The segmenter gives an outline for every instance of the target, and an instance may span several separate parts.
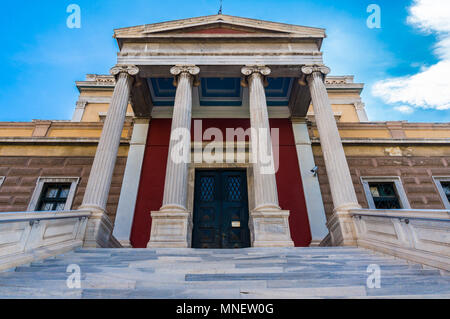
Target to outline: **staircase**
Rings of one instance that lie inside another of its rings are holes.
[[[81,249],[50,259],[15,268],[7,272],[0,273],[0,298],[126,298],[229,299],[248,298],[252,299],[325,298],[450,298],[450,276],[443,275],[439,270],[425,269],[421,266],[359,248],[325,248],[257,248],[238,250],[149,249]],[[381,269],[381,288],[368,289],[366,284],[368,276],[367,269],[370,264],[378,264]],[[66,280],[71,274],[66,272],[70,264],[77,264],[81,270],[81,289],[68,289]]]

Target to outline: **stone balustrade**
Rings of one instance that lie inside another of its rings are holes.
[[[445,270],[450,272],[450,210],[415,210],[411,209],[391,210],[354,209],[349,211],[355,224],[357,241],[358,246],[370,249],[418,263]]]
[[[34,261],[40,260],[67,252],[82,246],[86,230],[87,222],[91,214],[89,211],[66,211],[62,212],[35,212],[13,213],[0,213],[0,271],[8,269]]]

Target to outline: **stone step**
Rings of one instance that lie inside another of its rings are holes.
[[[298,273],[269,273],[271,274],[261,273],[235,274],[186,274],[186,281],[212,281],[235,280],[289,280],[312,279],[325,279],[336,278],[337,275],[341,278],[346,278],[350,279],[359,277],[367,279],[367,273],[356,271],[343,271],[338,273],[326,272],[318,272],[310,271],[312,272]],[[439,271],[435,270],[422,270],[406,269],[391,272],[390,275],[399,277],[406,276],[418,276],[439,275]],[[386,278],[386,275],[382,276]]]
[[[232,250],[166,249],[80,249],[49,259],[18,267],[12,272],[0,273],[0,297],[9,298],[127,298],[231,299],[318,298],[382,298],[386,296],[422,296],[439,298],[450,294],[450,276],[444,276],[436,269],[424,269],[421,265],[408,263],[403,260],[372,252],[368,250],[351,247],[336,247],[318,248],[259,248]],[[381,289],[368,289],[366,283],[368,276],[367,267],[372,264],[380,265],[381,272]],[[71,274],[66,272],[67,266],[76,263],[81,269],[81,289],[68,289],[66,281]]]
[[[22,298],[30,299],[80,299],[82,295],[82,291],[80,290],[55,289],[39,288],[8,287],[7,287],[0,287],[0,299],[24,299]]]

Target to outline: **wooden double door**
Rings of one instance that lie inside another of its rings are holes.
[[[246,170],[198,170],[196,173],[194,202],[193,229],[193,248],[212,248],[210,249],[222,248],[226,249],[233,248],[243,248],[250,247],[249,216],[247,184]]]

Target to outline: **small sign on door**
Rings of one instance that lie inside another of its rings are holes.
[[[232,227],[235,228],[240,228],[241,226],[241,222],[239,221],[232,221]]]

